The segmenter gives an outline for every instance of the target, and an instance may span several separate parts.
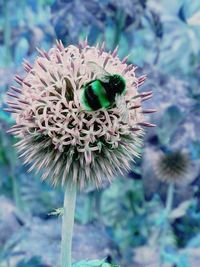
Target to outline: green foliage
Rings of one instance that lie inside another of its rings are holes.
[[[174,134],[182,120],[183,120],[184,116],[183,114],[178,107],[174,106],[169,106],[171,107],[167,108],[162,117],[160,120],[160,124],[158,128],[156,130],[161,144],[164,145],[169,145],[169,143]]]
[[[47,265],[43,265],[40,258],[36,257],[32,257],[34,258],[27,259],[23,259],[21,260],[17,263],[16,267],[48,267]]]
[[[128,180],[118,179],[107,189],[102,193],[101,206],[101,219],[108,229],[111,237],[114,242],[118,247],[121,252],[124,256],[124,260],[127,261],[131,256],[130,252],[128,248],[133,247],[139,246],[145,243],[148,238],[148,227],[146,218],[147,212],[145,205],[141,181]]]
[[[12,235],[5,243],[1,248],[0,246],[0,262],[3,261],[8,260],[14,255],[13,250],[18,243],[26,236],[25,232],[22,230],[23,231],[19,231]]]
[[[191,156],[191,157],[193,160],[197,160],[200,159],[200,141],[194,141],[189,144],[189,149]]]
[[[197,246],[198,243],[200,245],[199,233],[200,223],[200,213],[198,209],[198,202],[194,200],[193,200],[190,206],[187,211],[182,218],[179,218],[174,221],[173,227],[175,235],[176,235],[177,245],[182,248],[187,247],[192,247]]]
[[[74,264],[73,263],[73,267],[120,267],[119,265],[111,264],[105,262],[105,258],[104,260],[100,260],[84,261],[80,261]]]

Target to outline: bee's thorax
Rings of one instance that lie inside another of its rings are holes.
[[[126,86],[125,81],[123,77],[117,74],[115,74],[111,76],[109,81],[109,85],[115,94],[122,94],[125,89]]]

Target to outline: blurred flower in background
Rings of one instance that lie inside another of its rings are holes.
[[[174,182],[182,182],[180,181],[187,177],[189,170],[189,161],[188,157],[186,153],[179,151],[170,152],[172,151],[164,153],[160,153],[159,152],[157,161],[154,163],[155,172],[157,176],[157,178],[161,180],[169,183]]]
[[[148,132],[142,152],[143,158],[137,160],[129,174],[116,180],[112,186],[106,186],[98,193],[92,186],[87,195],[83,193],[79,196],[76,214],[76,227],[74,239],[74,259],[106,257],[112,262],[118,262],[123,266],[156,267],[161,258],[164,266],[199,267],[200,233],[200,189],[200,139],[200,92],[199,88],[200,76],[200,18],[200,2],[196,0],[165,0],[161,1],[151,0],[125,0],[118,2],[110,0],[97,1],[63,0],[22,0],[0,0],[0,88],[1,92],[0,103],[0,180],[1,216],[0,229],[2,233],[7,232],[7,235],[0,235],[0,265],[17,267],[56,266],[59,238],[59,230],[51,230],[59,228],[55,219],[47,214],[62,205],[61,189],[52,190],[48,184],[42,184],[38,178],[26,173],[27,167],[20,167],[13,145],[18,140],[5,133],[13,123],[13,118],[4,112],[6,98],[4,93],[14,84],[11,78],[15,72],[23,77],[24,71],[20,65],[24,57],[28,59],[31,66],[36,55],[36,46],[48,50],[54,45],[56,39],[61,39],[64,45],[75,44],[87,37],[90,45],[94,45],[105,40],[107,51],[111,51],[119,44],[119,55],[121,59],[129,54],[128,63],[139,66],[135,73],[137,77],[146,72],[149,77],[139,92],[154,91],[153,103],[144,102],[144,108],[156,107],[158,111],[155,115],[149,114],[151,120],[159,126]],[[167,193],[166,184],[160,174],[161,180],[156,179],[154,164],[160,151],[185,151],[191,166],[185,179],[181,183],[176,185],[173,204],[167,217],[164,213]],[[158,250],[156,240],[163,240],[163,231],[168,236],[162,244],[162,251]],[[82,236],[89,236],[87,241]]]

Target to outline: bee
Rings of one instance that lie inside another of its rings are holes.
[[[80,100],[82,107],[86,110],[91,111],[95,111],[102,108],[107,108],[105,109],[112,107],[115,102],[122,97],[118,97],[120,96],[124,96],[126,92],[126,84],[125,80],[121,75],[117,74],[111,74],[106,71],[101,67],[94,62],[90,61],[87,65],[96,76],[96,79],[90,81],[83,85],[80,92]]]

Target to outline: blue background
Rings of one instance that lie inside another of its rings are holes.
[[[39,177],[26,173],[27,169],[17,157],[13,144],[17,141],[6,132],[14,122],[10,115],[4,112],[6,93],[10,85],[14,85],[13,78],[14,73],[24,75],[21,63],[25,57],[32,63],[37,55],[36,46],[48,50],[54,45],[56,39],[61,39],[65,45],[76,44],[87,37],[90,45],[105,41],[107,51],[112,50],[119,44],[119,58],[129,55],[129,62],[138,66],[137,75],[148,74],[148,79],[139,91],[152,90],[154,94],[153,99],[146,102],[145,107],[157,108],[157,113],[149,116],[148,120],[157,124],[156,128],[147,131],[142,152],[142,158],[134,164],[131,172],[123,177],[118,177],[113,184],[97,191],[93,188],[79,194],[77,202],[75,231],[74,235],[73,256],[75,260],[104,258],[108,256],[108,261],[126,267],[157,267],[161,258],[162,266],[185,267],[199,267],[200,257],[200,192],[199,188],[200,178],[200,86],[200,0],[178,0],[123,0],[119,1],[109,0],[56,0],[0,0],[0,146],[0,267],[46,267],[59,266],[60,224],[61,219],[49,214],[55,209],[62,206],[63,194],[61,189],[54,189],[49,185],[41,182]],[[166,200],[167,184],[157,179],[154,169],[159,151],[182,151],[189,155],[188,175],[176,186],[171,217],[166,217],[164,211]]]

